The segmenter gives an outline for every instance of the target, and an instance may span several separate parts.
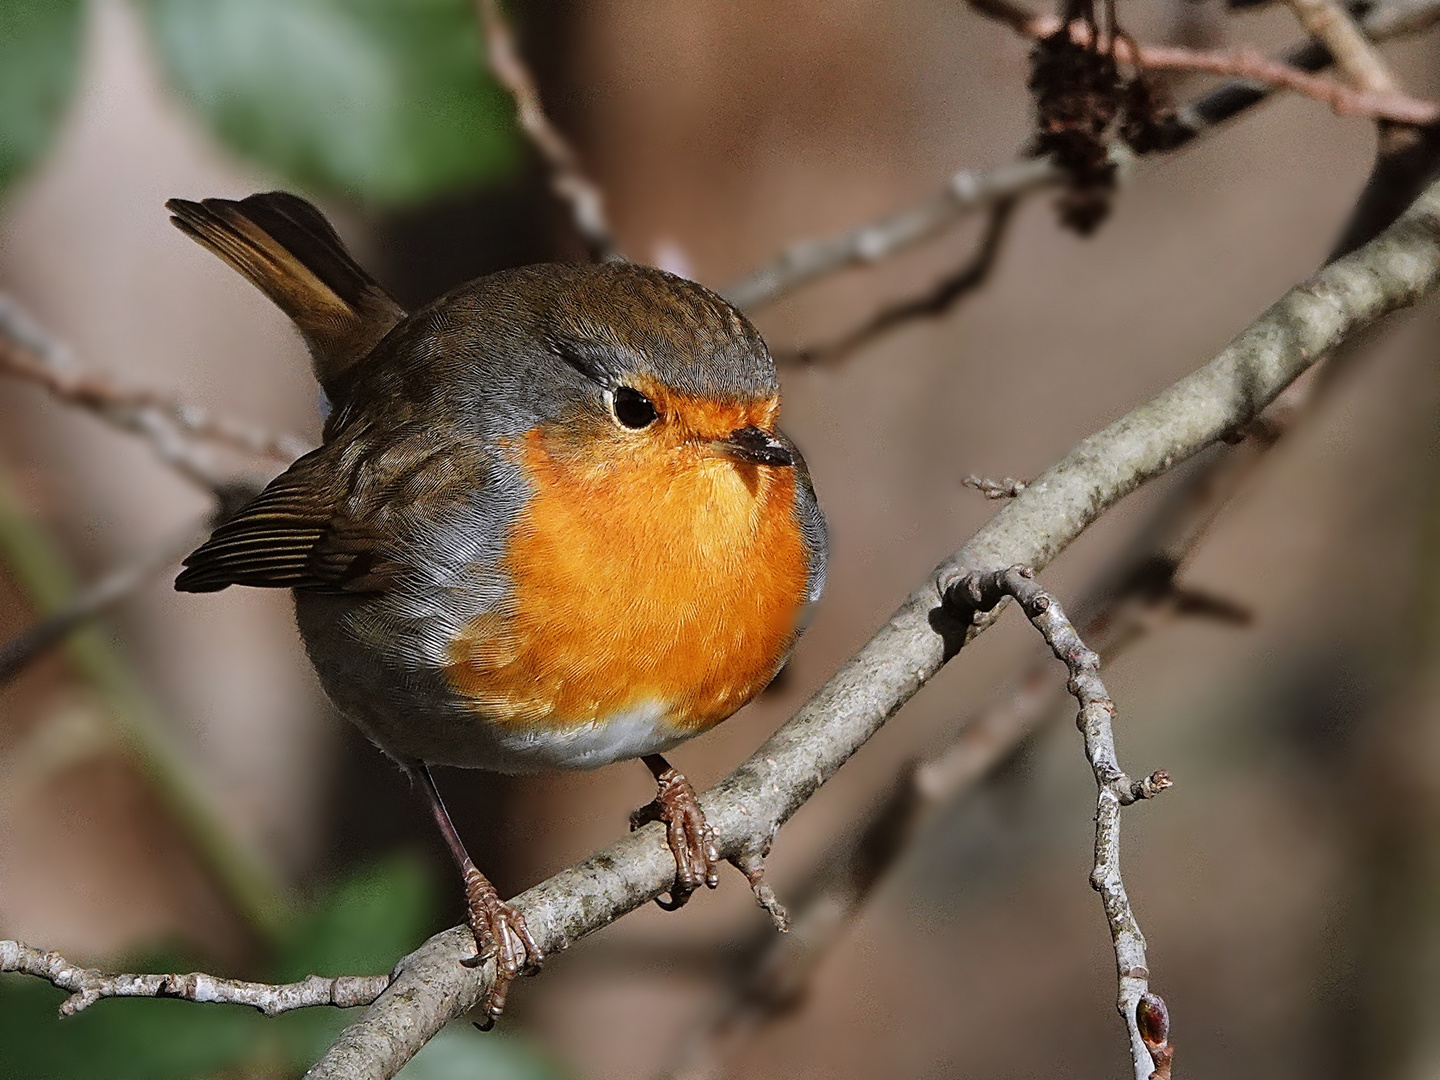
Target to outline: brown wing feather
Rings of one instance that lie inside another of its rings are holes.
[[[240,512],[216,529],[208,541],[184,560],[184,569],[175,581],[176,590],[194,592],[217,591],[233,584],[267,587],[343,589],[343,568],[331,568],[328,573],[317,572],[312,555],[333,527],[334,519],[343,507],[344,490],[327,479],[329,456],[324,447],[298,460]]]
[[[370,436],[326,445],[297,461],[233,518],[217,528],[208,541],[184,560],[184,569],[174,582],[178,591],[215,592],[232,584],[336,592],[369,592],[386,590],[409,569],[418,548],[413,534],[419,523],[430,522],[483,486],[485,471],[472,448],[435,432],[411,428],[394,430],[382,445]]]
[[[199,203],[176,198],[165,203],[179,229],[224,259],[262,291],[294,321],[310,348],[318,380],[332,394],[341,376],[368,353],[407,312],[353,259],[328,221],[309,202],[283,191],[252,195],[244,200],[206,199]]]

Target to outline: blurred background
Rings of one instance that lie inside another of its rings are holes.
[[[1437,314],[1428,302],[1374,332],[1291,433],[1250,472],[1183,573],[1185,583],[1243,608],[1248,620],[1166,620],[1108,669],[1122,760],[1133,772],[1167,767],[1177,788],[1125,815],[1125,873],[1185,1075],[1276,1078],[1433,1076],[1440,1072],[1440,626]],[[504,96],[484,75],[478,32],[466,0],[0,0],[0,290],[91,369],[269,429],[317,440],[320,402],[299,337],[258,292],[167,224],[163,201],[287,188],[317,199],[365,264],[407,304],[508,264],[585,256]],[[463,910],[455,877],[421,803],[398,772],[325,703],[302,653],[286,595],[256,590],[180,596],[164,571],[0,691],[0,932],[96,965],[175,964],[252,978],[383,970]],[[917,584],[995,510],[964,476],[1034,476],[1080,439],[1201,364],[1330,251],[1373,164],[1374,124],[1283,97],[1184,149],[1140,162],[1094,236],[1064,230],[1044,193],[1019,206],[983,289],[829,363],[783,366],[784,426],[806,453],[833,534],[828,594],[779,685],[672,760],[701,788],[726,775],[819,686]],[[738,872],[675,915],[647,908],[577,946],[517,986],[497,1034],[459,1026],[422,1053],[405,1077],[770,1077],[1113,1076],[1127,1069],[1104,916],[1088,885],[1094,785],[1064,703],[986,775],[930,813],[795,998],[727,1039],[707,1035],[773,933]],[[1025,42],[959,3],[795,0],[563,0],[510,6],[547,107],[601,187],[626,253],[721,288],[799,239],[845,229],[934,195],[956,170],[1013,161],[1033,127]],[[78,586],[184,536],[208,503],[140,442],[18,380],[0,378],[0,640],[21,632]],[[61,1025],[58,990],[0,976],[0,1078],[279,1076],[299,1075],[346,1017],[314,1011],[269,1022],[243,1010],[169,1002],[108,1001]],[[1033,653],[1032,631],[1012,614],[940,674],[783,831],[768,865],[782,900],[798,894],[916,758],[936,752]],[[509,896],[613,840],[654,789],[633,762],[586,774],[507,779],[449,770],[437,778],[477,861]],[[968,259],[986,223],[976,216],[904,256],[833,276],[753,315],[776,353],[834,340],[887,302],[916,295]],[[1215,0],[1126,0],[1120,18],[1142,41],[1281,48],[1299,37],[1284,7],[1229,13]],[[1165,496],[1168,479],[1129,498],[1044,575],[1062,600],[1080,596]],[[1386,46],[1410,93],[1440,96],[1435,35]],[[233,474],[266,479],[283,463],[236,456]]]

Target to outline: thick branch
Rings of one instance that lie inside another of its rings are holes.
[[[174,974],[145,973],[139,974],[107,973],[74,965],[57,952],[42,952],[16,940],[0,940],[0,972],[22,973],[42,978],[73,995],[60,1005],[60,1016],[69,1017],[106,997],[174,998],[198,1002],[248,1005],[270,1017],[296,1009],[318,1006],[353,1007],[372,1003],[390,982],[390,976],[345,976],[326,978],[314,974],[299,982],[275,985],[220,978],[202,973]]]
[[[968,640],[989,625],[990,618],[966,627],[946,617],[940,597],[950,586],[975,570],[1019,564],[1042,568],[1121,497],[1217,440],[1242,429],[1295,378],[1337,344],[1387,313],[1412,304],[1440,281],[1440,186],[1433,186],[1382,236],[1288,292],[1210,363],[1082,443],[1007,505],[907,599],[880,631],[786,724],[702,801],[724,857],[747,862],[763,855],[781,825]],[[450,1019],[472,1008],[493,976],[493,963],[475,971],[460,964],[474,947],[467,930],[458,927],[436,936],[399,964],[394,982],[308,1073],[311,1080],[389,1078]],[[544,951],[560,949],[647,902],[670,886],[675,868],[660,826],[651,824],[514,899]]]
[[[617,246],[605,212],[603,194],[598,186],[586,175],[572,146],[551,122],[543,107],[535,81],[519,52],[512,29],[498,0],[474,0],[484,37],[484,43],[491,72],[514,99],[519,125],[535,147],[547,167],[551,189],[557,198],[569,207],[574,226],[597,261],[623,258]]]
[[[978,571],[957,582],[945,596],[950,606],[965,616],[994,610],[1004,597],[1013,597],[1069,673],[1068,689],[1081,706],[1076,723],[1084,737],[1085,752],[1097,783],[1097,806],[1095,814],[1095,857],[1090,879],[1092,886],[1100,893],[1116,956],[1118,984],[1117,1008],[1127,1028],[1136,1080],[1148,1080],[1161,1063],[1153,1057],[1137,1011],[1143,998],[1159,999],[1149,990],[1145,940],[1129,902],[1120,867],[1120,807],[1155,796],[1172,785],[1169,776],[1161,770],[1134,781],[1119,766],[1113,731],[1114,704],[1099,677],[1100,657],[1083,642],[1056,599],[1039,586],[1030,567],[1017,566],[1004,570]]]
[[[930,816],[988,777],[1052,713],[1065,687],[1051,679],[1049,655],[1038,655],[1027,660],[986,702],[956,724],[954,737],[907,768],[858,823],[848,826],[789,892],[795,931],[783,939],[756,927],[739,947],[739,955],[753,959],[732,971],[715,1006],[698,1019],[666,1074],[671,1079],[713,1077],[727,1045],[738,1045],[759,1028],[785,1018],[805,992],[815,970],[845,936],[881,882],[902,859]],[[1177,617],[1204,617],[1236,625],[1250,620],[1243,606],[1181,586],[1177,579],[1232,496],[1335,381],[1314,369],[1293,383],[1249,426],[1246,439],[1210,449],[1173,487],[1073,609],[1082,613],[1083,636],[1101,655],[1104,665]],[[971,475],[962,482],[993,499],[1015,497],[1027,484],[1007,477],[1000,482]],[[1150,1017],[1158,1024],[1148,1042],[1161,1080],[1168,1080],[1163,1011]],[[1411,202],[1419,188],[1410,186],[1394,211],[1382,220],[1367,214],[1370,227],[1344,250],[1369,241]],[[1318,371],[1327,374],[1346,356],[1367,351],[1364,334],[1351,337]]]

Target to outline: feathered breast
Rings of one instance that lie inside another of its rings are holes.
[[[515,449],[533,493],[514,524],[505,565],[514,587],[510,603],[473,621],[454,643],[447,675],[452,686],[486,717],[506,724],[567,727],[591,723],[654,704],[662,705],[679,731],[702,731],[735,712],[767,684],[793,643],[810,565],[795,510],[795,472],[739,463],[702,444],[656,445],[621,458],[569,453],[534,431]]]

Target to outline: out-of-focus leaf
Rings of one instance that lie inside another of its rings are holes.
[[[257,1040],[264,1038],[264,1017],[244,1007],[149,999],[103,999],[76,1016],[62,1020],[56,1013],[67,994],[33,978],[19,975],[0,976],[0,1080],[199,1080],[252,1057]],[[174,970],[170,964],[141,963],[140,970]]]
[[[79,0],[0,0],[0,191],[44,152],[74,87],[79,58],[84,4]]]
[[[336,975],[384,974],[435,929],[436,907],[433,885],[423,866],[410,858],[394,858],[363,870],[337,885],[309,914],[291,926],[274,974],[275,981],[296,981],[309,974]],[[283,1042],[285,1058],[301,1069],[314,1061],[355,1014],[349,1010],[318,1008],[302,1010],[276,1018],[272,1032]]]
[[[310,913],[295,921],[287,933],[273,974],[276,982],[299,980],[310,974],[381,974],[389,972],[401,957],[416,947],[433,930],[437,915],[436,898],[429,874],[418,860],[397,856],[361,870],[332,888]]]
[[[399,1074],[397,1080],[475,1080],[482,1077],[486,1080],[562,1080],[562,1075],[520,1039],[491,1032],[483,1034],[467,1024],[457,1023],[441,1030]]]
[[[510,101],[484,73],[474,13],[469,0],[143,0],[161,60],[170,80],[198,109],[215,131],[236,149],[304,186],[345,193],[375,204],[405,204],[494,178],[509,170],[518,158]]]

